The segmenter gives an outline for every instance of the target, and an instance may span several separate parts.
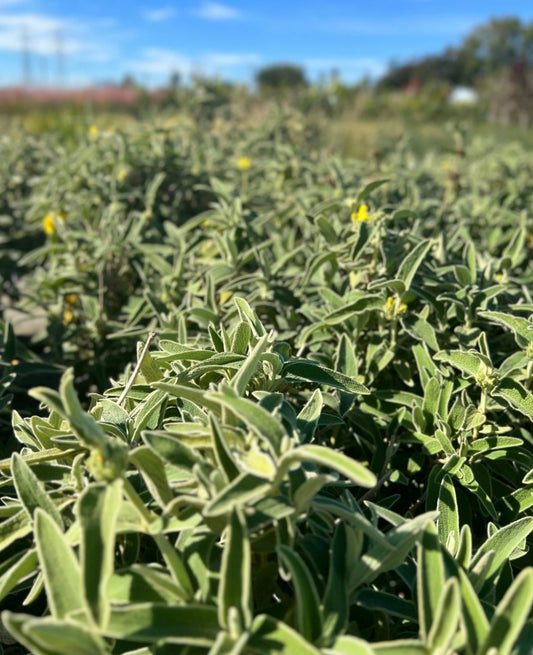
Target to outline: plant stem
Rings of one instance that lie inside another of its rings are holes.
[[[486,414],[487,396],[488,398],[487,390],[482,387],[480,401],[478,409],[480,413],[482,413],[484,417]],[[477,426],[473,428],[472,440],[476,439],[479,433],[479,427]]]
[[[148,336],[147,340],[141,353],[138,359],[138,361],[128,381],[118,399],[116,404],[121,405],[126,398],[134,383],[135,379],[139,373],[141,369],[143,362],[149,347],[156,334],[155,332],[150,332]]]
[[[150,526],[153,521],[157,516],[152,513],[146,506],[128,479],[124,479],[124,493],[126,497],[132,504],[139,515],[144,525],[145,532],[151,535],[156,543],[166,563],[175,582],[179,588],[184,600],[190,600],[194,593],[193,587],[189,576],[184,564],[177,551],[168,540],[166,536],[162,533],[152,533]]]

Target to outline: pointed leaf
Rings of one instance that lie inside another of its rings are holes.
[[[418,546],[418,567],[417,588],[420,634],[423,640],[427,640],[443,592],[445,579],[444,570],[444,564],[440,548],[437,530],[432,522],[428,522],[426,526],[421,540]]]
[[[240,471],[230,450],[223,432],[217,419],[211,414],[209,418],[214,453],[219,467],[225,474],[228,480],[232,481],[238,476]]]
[[[222,405],[230,410],[253,432],[259,436],[271,451],[274,455],[278,453],[286,432],[280,420],[265,409],[259,405],[245,398],[232,397],[223,393],[212,394],[213,398]]]
[[[254,618],[250,632],[250,636],[247,643],[247,648],[255,655],[304,655],[320,655],[320,651],[306,640],[303,636],[283,622],[271,616],[263,614]]]
[[[79,655],[107,655],[108,651],[105,641],[94,631],[74,621],[59,621],[54,619],[46,618],[39,620],[30,620],[23,627],[24,634],[36,644],[51,651],[56,655],[71,655],[75,653]]]
[[[497,387],[492,391],[492,395],[496,397],[501,398],[506,401],[509,405],[523,414],[533,421],[533,395],[528,391],[517,381],[508,377],[506,377],[499,380]]]
[[[342,453],[323,446],[310,444],[306,444],[290,451],[280,459],[278,472],[276,476],[276,480],[281,480],[289,468],[296,462],[312,462],[317,465],[332,469],[351,480],[354,484],[365,487],[371,487],[375,485],[377,481],[375,475],[364,466],[358,462],[348,457]]]
[[[53,617],[59,619],[67,617],[69,613],[78,611],[85,612],[87,608],[83,594],[83,586],[81,570],[72,550],[58,526],[51,517],[39,508],[35,512],[35,538],[49,607]]]
[[[473,569],[483,556],[494,550],[495,554],[491,564],[486,573],[487,584],[489,584],[500,568],[514,550],[533,530],[533,518],[529,517],[525,517],[507,525],[496,531],[492,536],[488,538],[478,550],[471,563],[469,568],[469,572]]]
[[[311,440],[318,425],[319,420],[323,405],[323,398],[319,388],[315,390],[305,405],[299,413],[297,417],[297,426],[302,435],[302,442],[307,442]]]
[[[239,396],[243,396],[250,380],[257,371],[262,356],[268,346],[268,335],[264,335],[257,343],[237,372],[231,382],[231,385],[235,390]]]
[[[348,635],[344,635],[337,638],[330,649],[323,649],[324,655],[374,655],[374,652],[370,645],[364,640]]]
[[[15,561],[0,577],[0,601],[15,588],[22,579],[29,575],[37,569],[38,559],[36,550],[27,550],[22,556],[19,552],[15,557]]]
[[[450,578],[443,587],[440,599],[435,612],[434,620],[428,635],[428,645],[431,651],[435,653],[447,653],[457,632],[459,622],[461,606],[461,599],[459,587],[456,578]]]
[[[237,505],[241,505],[252,504],[261,498],[263,498],[272,487],[271,483],[262,478],[246,473],[242,473],[228,485],[212,500],[206,506],[203,512],[204,516],[218,516],[227,512]]]
[[[190,604],[184,605],[176,605],[157,603],[142,603],[113,607],[108,624],[104,632],[105,636],[112,638],[143,643],[152,643],[162,640],[170,644],[180,644],[196,646],[210,647],[216,639],[220,629],[217,617],[217,608],[212,606]]]
[[[226,628],[230,628],[230,611],[232,607],[237,610],[242,632],[249,627],[252,621],[251,594],[251,549],[245,520],[240,510],[234,509],[231,515],[230,523],[226,533],[226,539],[222,558],[218,596],[218,614],[220,625]]]
[[[374,180],[368,183],[357,195],[356,202],[359,203],[365,198],[374,190],[384,184],[390,180],[387,178],[378,180]]]
[[[478,372],[482,362],[481,358],[477,355],[458,350],[446,351],[442,350],[434,355],[434,359],[449,364],[460,370],[469,376],[475,376]]]
[[[63,521],[60,513],[46,491],[43,485],[24,460],[18,453],[13,453],[11,461],[11,465],[13,480],[17,494],[22,504],[31,519],[36,508],[40,507],[44,511],[51,516],[58,525],[63,529]]]
[[[418,269],[432,245],[432,241],[428,239],[417,244],[403,260],[400,265],[396,277],[404,282],[406,292],[410,287],[413,279]]]
[[[307,360],[296,360],[288,362],[283,366],[282,373],[282,377],[292,377],[330,386],[346,391],[362,394],[370,394],[369,390],[355,379],[311,361]]]
[[[105,627],[109,616],[110,608],[107,587],[114,569],[115,551],[115,539],[116,523],[121,504],[122,488],[121,480],[117,480],[111,484],[94,484],[87,487],[81,495],[78,504],[78,516],[81,529],[80,558],[85,596],[95,622],[101,627]]]
[[[348,594],[347,549],[347,536],[345,523],[338,523],[335,529],[331,546],[329,572],[323,601],[324,619],[324,633],[328,638],[344,633],[348,620],[350,606]]]
[[[439,517],[437,523],[439,539],[441,544],[449,549],[452,555],[456,554],[459,543],[459,517],[457,499],[454,485],[450,476],[445,474],[441,481],[438,498],[437,509],[439,512]]]
[[[320,611],[320,603],[315,583],[308,568],[303,560],[297,553],[287,546],[279,545],[277,549],[282,565],[289,571],[294,589],[296,622],[299,632],[311,643],[315,642],[320,636],[322,632],[322,617]]]
[[[533,602],[533,568],[525,568],[513,582],[497,607],[491,622],[489,632],[485,640],[479,649],[476,655],[487,655],[493,648],[500,655],[509,655],[529,615]]]

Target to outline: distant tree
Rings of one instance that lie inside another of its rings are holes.
[[[256,83],[261,90],[268,89],[277,90],[294,88],[307,86],[308,83],[302,68],[298,66],[289,64],[277,64],[260,69],[256,75]]]
[[[180,87],[181,81],[181,76],[179,72],[177,71],[172,71],[169,77],[168,87],[172,90],[176,90]]]
[[[130,73],[126,73],[122,79],[120,86],[124,88],[129,88],[134,87],[136,86],[136,82],[134,76]]]
[[[413,80],[419,80],[422,84],[442,82],[451,85],[473,85],[480,77],[491,76],[507,70],[519,60],[523,60],[529,64],[533,63],[533,22],[525,24],[516,18],[501,18],[492,20],[474,29],[457,48],[447,48],[443,53],[432,55],[400,65],[392,65],[379,82],[379,86],[387,88],[402,88]]]
[[[458,51],[458,56],[467,76],[472,78],[478,75],[492,75],[510,67],[520,59],[533,64],[533,24],[523,24],[518,18],[504,18],[500,19],[494,19],[476,28],[465,38]]]
[[[524,56],[518,60],[503,73],[493,79],[493,89],[490,95],[491,99],[490,114],[492,119],[505,124],[519,124],[523,126],[533,126],[533,65],[528,64]]]

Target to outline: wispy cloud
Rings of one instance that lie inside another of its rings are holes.
[[[204,56],[201,61],[205,67],[224,69],[244,66],[251,66],[259,64],[261,62],[261,58],[256,53],[212,53]]]
[[[194,71],[194,66],[192,60],[178,52],[153,47],[151,48],[144,48],[141,52],[140,57],[126,63],[126,67],[134,74],[138,73],[152,75],[158,77],[168,75],[173,72],[178,72],[183,75],[188,76]]]
[[[177,51],[151,47],[142,50],[139,58],[126,62],[125,67],[133,74],[147,75],[156,78],[164,78],[175,72],[179,72],[182,76],[186,77],[199,72],[209,75],[213,75],[240,67],[255,66],[261,63],[261,57],[254,53],[206,53],[194,58],[189,57]]]
[[[158,9],[148,10],[143,12],[143,17],[147,20],[151,22],[162,22],[167,20],[175,16],[177,12],[175,8],[170,6],[166,6]]]
[[[60,18],[52,15],[19,11],[10,13],[0,10],[0,52],[9,52],[14,53],[27,52],[32,56],[47,58],[63,56],[67,72],[84,63],[107,63],[118,56],[117,40],[110,36],[115,33],[114,21],[103,18],[92,22],[82,23],[72,19]]]
[[[20,14],[0,14],[0,51],[18,52],[24,50],[41,55],[51,55],[57,52],[59,45],[66,55],[80,50],[80,44],[73,38],[64,38],[64,34],[72,32],[72,26],[68,21],[40,14],[24,13]]]
[[[237,20],[243,17],[242,16],[241,12],[234,8],[217,2],[204,2],[202,6],[195,12],[197,16],[207,20],[218,20],[222,21],[227,20]]]

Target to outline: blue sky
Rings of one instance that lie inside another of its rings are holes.
[[[223,0],[219,2],[204,0],[91,0],[0,0],[0,86],[19,84],[29,72],[33,84],[55,84],[59,81],[73,87],[120,80],[130,72],[141,83],[154,86],[164,83],[172,71],[179,71],[185,80],[190,74],[218,75],[226,79],[251,82],[257,69],[272,62],[290,62],[302,65],[312,81],[337,69],[343,80],[351,84],[365,76],[378,77],[390,63],[441,51],[445,46],[457,44],[474,27],[493,17],[516,16],[525,21],[533,21],[533,0],[466,0],[462,2],[437,0]]]

